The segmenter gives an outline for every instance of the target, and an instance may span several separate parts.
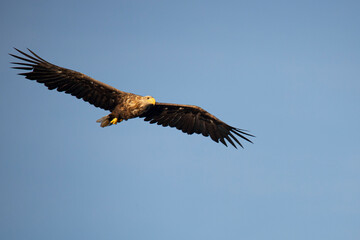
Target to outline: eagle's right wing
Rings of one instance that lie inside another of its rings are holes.
[[[20,53],[25,56],[20,57],[16,55],[10,54],[12,56],[25,62],[12,62],[12,63],[20,66],[13,67],[14,69],[29,70],[29,72],[19,73],[19,75],[24,75],[27,79],[34,80],[45,85],[50,90],[55,89],[60,92],[64,92],[72,95],[102,109],[112,111],[118,103],[120,97],[126,93],[119,90],[111,86],[96,80],[79,72],[57,66],[48,62],[37,55],[29,49],[28,50],[34,55],[32,56],[15,48]]]

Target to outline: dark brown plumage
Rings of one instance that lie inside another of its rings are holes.
[[[185,133],[190,134],[196,133],[205,136],[210,136],[213,141],[222,143],[227,146],[226,140],[236,148],[236,143],[243,147],[237,137],[239,137],[249,142],[252,142],[247,138],[254,136],[241,129],[235,128],[225,123],[198,106],[163,103],[155,102],[155,99],[149,96],[142,96],[121,91],[111,86],[96,80],[79,72],[57,66],[46,61],[28,49],[32,55],[23,52],[15,48],[15,49],[24,56],[10,55],[25,62],[11,62],[17,66],[12,68],[29,71],[20,74],[31,80],[35,80],[40,83],[45,85],[49,90],[55,89],[60,92],[65,92],[85,101],[95,106],[111,112],[110,114],[98,120],[102,127],[109,126],[118,122],[137,117],[144,118],[152,124],[156,123],[165,127],[175,127]]]

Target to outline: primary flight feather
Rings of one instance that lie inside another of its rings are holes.
[[[18,74],[23,75],[28,79],[35,80],[39,83],[43,84],[50,90],[55,89],[60,92],[65,92],[85,101],[95,106],[111,112],[110,114],[99,119],[100,126],[104,127],[112,125],[122,121],[138,117],[150,122],[151,124],[156,123],[165,127],[175,127],[185,133],[190,134],[196,133],[205,136],[210,136],[213,141],[222,143],[227,146],[226,140],[237,149],[236,143],[243,147],[237,137],[250,142],[249,137],[255,137],[244,130],[233,127],[220,120],[203,109],[197,106],[165,103],[156,102],[154,98],[150,96],[142,96],[121,91],[111,86],[96,80],[82,73],[61,67],[55,65],[46,61],[29,49],[30,54],[25,53],[15,48],[22,56],[11,54],[10,55],[24,62],[11,62],[16,65],[13,69],[27,70],[28,72]]]

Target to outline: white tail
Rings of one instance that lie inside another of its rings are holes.
[[[109,126],[113,124],[110,123],[110,116],[108,115],[106,116],[105,116],[97,120],[96,122],[101,123],[100,126],[103,127]]]

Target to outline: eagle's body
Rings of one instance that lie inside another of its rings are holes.
[[[145,97],[138,95],[130,93],[123,93],[121,97],[118,100],[118,105],[116,105],[112,113],[96,121],[101,123],[101,127],[109,126],[110,125],[115,124],[119,121],[126,120],[138,117],[145,113],[151,106],[155,104],[155,99],[149,96],[145,96]]]
[[[57,66],[46,61],[28,49],[34,55],[32,56],[17,49],[15,49],[26,57],[22,57],[11,54],[10,55],[25,62],[12,62],[21,66],[12,68],[26,70],[30,71],[20,74],[31,80],[35,80],[40,83],[43,84],[51,90],[56,89],[60,92],[65,92],[85,101],[95,106],[111,112],[110,114],[101,118],[97,122],[101,122],[101,127],[105,127],[126,120],[138,117],[143,118],[151,123],[157,123],[158,125],[174,127],[186,133],[191,134],[196,133],[205,136],[209,136],[216,142],[220,142],[227,146],[225,139],[229,142],[236,148],[234,141],[242,147],[242,145],[234,135],[234,134],[247,141],[252,142],[246,136],[254,137],[243,130],[228,125],[203,109],[199,107],[191,105],[182,105],[156,102],[154,98],[150,96],[142,96],[121,91],[111,86],[96,80],[79,72]]]

